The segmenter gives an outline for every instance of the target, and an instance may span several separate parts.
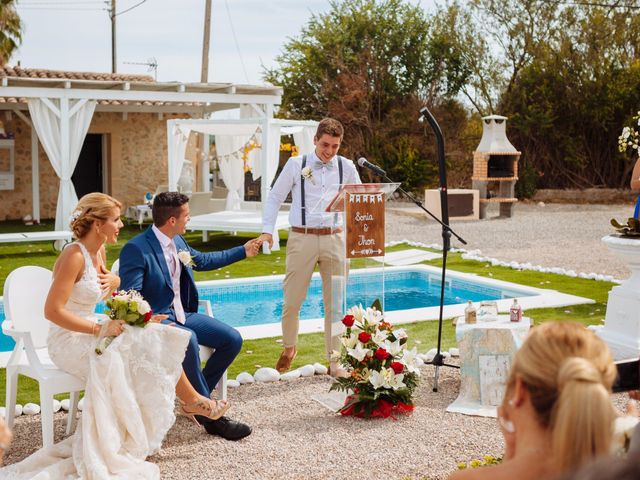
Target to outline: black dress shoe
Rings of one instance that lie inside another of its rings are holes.
[[[239,440],[251,434],[252,430],[250,426],[237,421],[234,421],[224,416],[216,420],[209,420],[202,423],[208,434],[217,435],[225,439],[234,441]]]

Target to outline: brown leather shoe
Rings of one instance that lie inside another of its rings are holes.
[[[297,350],[294,350],[293,356],[289,357],[285,354],[285,350],[283,350],[277,362],[276,366],[276,370],[281,373],[287,372],[291,367],[291,365],[297,354]]]

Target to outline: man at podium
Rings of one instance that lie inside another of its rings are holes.
[[[339,349],[339,334],[332,335],[331,321],[332,317],[331,280],[337,266],[345,263],[345,246],[340,214],[324,212],[338,184],[360,184],[361,180],[353,162],[338,155],[344,132],[342,124],[335,119],[325,118],[319,123],[314,139],[315,150],[289,159],[275,183],[268,197],[263,216],[263,234],[258,238],[272,246],[273,240],[272,235],[278,212],[283,201],[291,192],[292,200],[289,221],[291,227],[287,244],[286,271],[283,288],[284,292],[284,304],[282,318],[283,344],[284,348],[276,365],[278,372],[287,372],[297,353],[297,346],[300,308],[307,294],[314,269],[317,264],[321,275],[324,310],[325,352],[331,362],[331,351]],[[337,376],[344,373],[337,363],[330,362],[330,375]]]

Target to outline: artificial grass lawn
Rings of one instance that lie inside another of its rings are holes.
[[[572,320],[587,324],[600,324],[605,315],[607,295],[614,284],[558,275],[527,271],[519,271],[503,267],[493,267],[486,263],[462,259],[459,253],[450,253],[447,262],[448,269],[471,273],[529,286],[552,289],[566,293],[593,299],[595,304],[566,307],[528,310],[524,312],[537,324],[551,320]],[[197,281],[221,279],[226,277],[235,278],[285,273],[286,237],[281,240],[282,250],[268,255],[261,254],[216,271],[194,273]],[[48,268],[52,268],[57,256],[50,243],[41,242],[32,244],[0,244],[0,290],[10,270],[25,265],[38,265]],[[242,371],[254,372],[259,366],[274,367],[282,347],[275,337],[245,341],[241,352],[229,369],[229,378],[233,378]],[[297,357],[293,363],[293,368],[309,363],[324,362],[324,335],[320,333],[300,335]],[[437,345],[438,321],[423,321],[403,325],[409,336],[409,346],[417,345],[421,353]],[[202,243],[200,232],[190,232],[184,236],[194,248],[204,251],[220,250],[243,244],[253,236],[246,234],[235,236],[224,234],[211,234],[208,242]],[[29,402],[39,403],[38,383],[20,376],[17,402],[23,404]],[[113,262],[126,241],[141,232],[136,224],[122,229],[118,244],[107,248],[109,264]],[[53,226],[51,221],[36,227],[26,227],[19,222],[2,222],[0,226],[0,234],[28,230],[52,230]],[[442,339],[442,350],[456,346],[455,329],[449,320],[443,322]],[[5,369],[0,369],[0,405],[4,405],[5,395]],[[358,268],[370,262],[365,260],[352,261],[352,268]],[[441,259],[425,262],[425,264],[441,267]],[[386,249],[392,251],[407,249],[407,245],[400,245]]]

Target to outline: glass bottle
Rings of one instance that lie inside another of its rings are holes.
[[[513,322],[517,322],[521,321],[522,317],[522,309],[520,305],[518,304],[517,299],[514,299],[513,302],[512,306],[510,308],[510,321]]]
[[[467,307],[465,309],[465,323],[468,324],[475,324],[476,322],[476,309],[472,302],[473,301],[468,301]]]

